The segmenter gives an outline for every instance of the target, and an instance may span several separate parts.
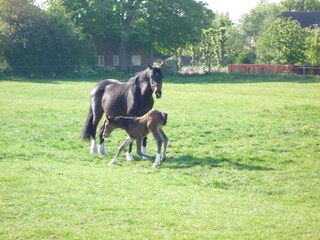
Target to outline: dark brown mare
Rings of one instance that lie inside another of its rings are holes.
[[[168,114],[157,110],[151,110],[144,115],[140,117],[121,117],[110,118],[107,116],[102,128],[103,138],[109,136],[115,129],[120,128],[126,131],[128,135],[127,139],[123,143],[119,148],[117,153],[108,165],[111,165],[117,161],[122,151],[130,144],[134,141],[136,141],[137,147],[137,154],[148,159],[155,161],[152,167],[155,168],[166,159],[166,151],[168,143],[168,138],[165,134],[162,128],[167,122],[167,118]],[[157,153],[155,157],[142,152],[141,149],[143,139],[151,132],[155,139],[157,143]],[[163,144],[163,153],[161,158],[161,150]]]
[[[119,81],[112,79],[101,80],[90,92],[90,107],[88,115],[82,131],[82,140],[91,140],[90,152],[95,153],[99,152],[100,155],[106,156],[107,154],[104,147],[104,138],[102,137],[102,133],[100,130],[100,144],[97,148],[96,141],[96,134],[97,126],[103,115],[103,113],[112,118],[120,116],[141,116],[145,114],[150,110],[151,110],[154,104],[153,94],[154,92],[157,98],[161,98],[162,92],[162,81],[163,77],[161,69],[163,64],[158,67],[148,65],[145,70],[138,73],[133,77],[129,79],[127,83],[120,83]],[[130,145],[129,152],[127,159],[129,160],[133,160],[131,152],[132,145]],[[144,148],[146,143],[144,142]]]

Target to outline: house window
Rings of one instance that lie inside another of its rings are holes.
[[[98,57],[98,61],[97,65],[100,66],[104,66],[104,56],[103,55],[99,55]]]
[[[120,61],[119,60],[119,56],[118,55],[114,55],[113,58],[113,66],[119,66]]]
[[[132,65],[135,66],[141,66],[141,55],[132,55]]]

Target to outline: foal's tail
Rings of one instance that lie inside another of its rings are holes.
[[[86,140],[90,141],[93,125],[93,112],[91,107],[90,105],[89,114],[88,112],[87,118],[84,124],[82,131],[81,138],[82,140]]]

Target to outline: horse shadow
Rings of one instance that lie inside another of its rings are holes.
[[[162,167],[166,168],[175,169],[185,169],[192,168],[200,166],[201,167],[221,168],[227,166],[234,168],[241,171],[243,170],[252,171],[274,171],[275,169],[271,167],[262,166],[258,165],[243,163],[239,160],[235,159],[221,158],[205,157],[203,158],[197,157],[190,155],[185,155],[183,156],[173,157],[166,160],[162,166]],[[261,162],[265,162],[261,159],[256,159],[254,160]]]

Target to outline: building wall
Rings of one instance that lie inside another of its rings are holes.
[[[98,65],[102,65],[106,67],[111,67],[118,68],[120,67],[119,56],[119,48],[117,45],[116,41],[113,40],[109,38],[104,41],[103,45],[99,54],[98,55],[98,59],[97,61]],[[127,51],[126,62],[127,66],[126,67],[127,70],[133,72],[139,71],[146,68],[146,67],[148,63],[152,64],[152,60],[151,59],[150,54],[148,51],[140,49],[135,49],[137,50],[129,50]]]

